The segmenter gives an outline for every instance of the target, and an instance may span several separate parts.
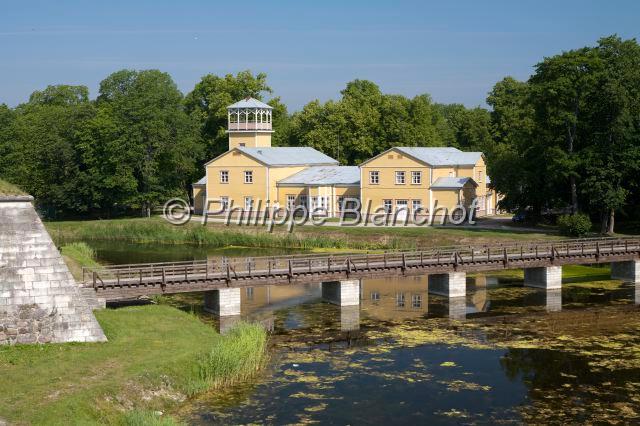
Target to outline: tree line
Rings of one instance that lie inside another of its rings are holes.
[[[637,176],[640,163],[640,47],[637,42],[613,36],[601,39],[597,45],[569,51],[543,59],[526,82],[507,77],[495,85],[486,99],[490,109],[435,103],[427,93],[412,98],[383,93],[375,83],[363,79],[347,83],[339,99],[325,102],[314,100],[292,115],[269,87],[265,73],[242,72],[227,76],[206,75],[184,96],[168,74],[157,70],[124,70],[113,73],[100,83],[98,95],[92,101],[85,86],[56,85],[33,93],[28,101],[13,108],[0,104],[0,175],[34,195],[42,212],[49,216],[107,216],[135,211],[146,214],[172,196],[187,196],[191,183],[203,176],[203,163],[227,150],[227,105],[247,96],[264,99],[274,108],[274,146],[311,146],[347,164],[355,165],[393,146],[449,146],[485,152],[494,187],[505,196],[501,203],[505,209],[526,211],[535,220],[550,211],[584,212],[600,220],[603,232],[613,232],[616,212],[626,218],[639,216],[632,209],[640,200]]]

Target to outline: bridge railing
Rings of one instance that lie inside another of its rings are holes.
[[[585,239],[521,242],[489,245],[438,247],[415,251],[397,251],[380,253],[296,255],[231,258],[219,258],[206,260],[106,266],[98,268],[83,268],[84,282],[91,282],[94,286],[117,285],[137,283],[143,284],[148,281],[183,281],[217,279],[234,279],[258,276],[289,275],[309,274],[324,271],[330,272],[392,267],[406,267],[418,265],[440,265],[503,261],[508,262],[521,259],[607,254],[633,250],[640,251],[640,238],[599,238]]]

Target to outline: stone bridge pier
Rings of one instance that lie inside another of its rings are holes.
[[[528,287],[542,288],[548,290],[557,289],[561,289],[562,283],[562,266],[549,266],[545,267],[524,268],[524,285]]]
[[[223,288],[221,289],[208,291],[204,292],[204,311],[215,314],[221,317],[227,317],[240,316],[241,310],[241,288]]]
[[[340,306],[360,306],[360,280],[346,280],[342,281],[338,281],[322,282],[322,298],[328,302]]]
[[[450,298],[466,298],[466,272],[450,272],[452,273],[436,274],[432,274],[428,276],[428,292],[434,294]]]
[[[640,260],[630,260],[632,261],[614,262],[611,263],[611,278],[631,283],[640,283]]]
[[[340,307],[340,323],[341,331],[351,331],[359,329],[360,321],[360,296],[361,284],[360,280],[346,280],[342,281],[322,282],[322,296],[323,300]]]

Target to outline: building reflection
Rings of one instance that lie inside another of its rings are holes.
[[[424,317],[428,312],[428,305],[429,301],[427,276],[401,277],[363,279],[361,283],[361,305],[368,317],[379,320],[392,321]]]
[[[500,288],[498,278],[479,274],[467,279],[467,297],[451,298],[429,294],[429,281],[427,275],[411,277],[402,276],[385,278],[365,278],[360,281],[360,306],[348,306],[338,307],[334,310],[325,310],[323,321],[331,321],[343,331],[359,330],[362,317],[372,320],[397,322],[428,317],[446,317],[454,319],[463,319],[471,315],[495,312],[509,312],[511,306],[544,306],[548,312],[560,311],[562,307],[562,294],[561,290],[535,291],[506,300],[503,296],[496,298],[492,307],[491,295],[494,288]],[[241,299],[242,317],[263,323],[268,330],[274,329],[276,311],[288,311],[284,320],[286,328],[296,328],[309,326],[313,319],[300,317],[300,311],[289,309],[305,303],[322,303],[322,283],[311,284],[248,287],[242,288]],[[640,305],[640,283],[633,290],[635,303]],[[225,320],[224,326],[232,323],[233,319]]]

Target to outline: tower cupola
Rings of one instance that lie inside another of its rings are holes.
[[[228,117],[229,150],[234,148],[243,146],[252,147],[271,147],[272,119],[272,114],[273,108],[267,104],[251,97],[248,97],[227,107]]]

